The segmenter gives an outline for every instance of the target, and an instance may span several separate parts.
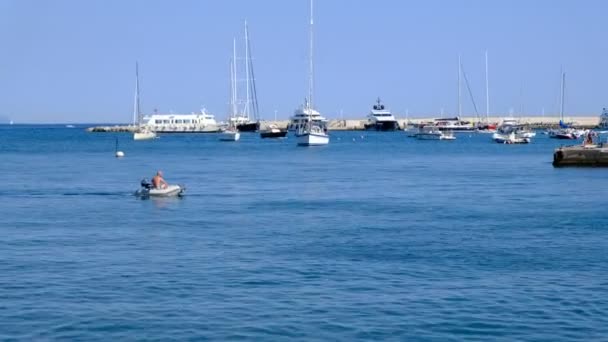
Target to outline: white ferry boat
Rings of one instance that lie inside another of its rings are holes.
[[[308,105],[308,100],[305,100],[305,104],[295,110],[293,115],[288,126],[288,131],[297,131],[301,128],[305,127],[310,119],[313,123],[325,129],[327,129],[328,120],[319,113],[319,112]]]
[[[210,114],[203,108],[200,113],[182,114],[155,114],[143,116],[142,125],[150,130],[157,133],[208,133],[219,132],[220,130],[214,115]]]
[[[399,124],[395,118],[391,111],[385,108],[384,104],[382,104],[380,98],[378,98],[376,103],[373,108],[367,116],[368,120],[366,124],[365,123],[365,128],[369,130],[384,131],[390,131],[399,130]]]

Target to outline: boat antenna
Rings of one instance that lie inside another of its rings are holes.
[[[313,101],[314,76],[313,51],[313,27],[314,23],[313,18],[313,0],[310,0],[310,25],[309,40],[310,38],[309,47],[309,84],[308,105],[308,109],[314,108]]]
[[[138,66],[138,62],[136,60],[135,67],[135,74],[136,78],[135,83],[135,95],[134,102],[133,121],[133,125],[137,124],[141,120],[140,115],[140,106],[139,91],[140,93],[139,86]]]

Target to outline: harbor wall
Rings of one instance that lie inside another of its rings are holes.
[[[526,124],[539,129],[556,127],[560,121],[559,117],[539,116],[530,116],[528,117],[516,117],[522,124]],[[328,122],[328,130],[361,130],[365,129],[366,119],[351,119],[337,120],[333,119]],[[572,124],[576,127],[583,128],[595,128],[599,122],[599,116],[582,116],[580,117],[566,117],[564,121]],[[91,127],[87,129],[90,132],[134,132],[138,126],[132,125],[116,125],[112,126],[101,126]],[[417,124],[427,122],[432,122],[435,118],[412,118],[410,119],[398,119],[401,128],[405,127],[409,123]],[[264,129],[273,124],[281,128],[285,128],[289,125],[289,120],[280,120],[276,121],[261,121],[261,129]],[[490,117],[489,122],[500,123],[504,117]],[[461,117],[462,120],[473,122],[478,120],[474,117]]]

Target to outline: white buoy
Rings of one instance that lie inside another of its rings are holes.
[[[125,156],[124,152],[118,150],[118,140],[116,137],[115,146],[115,157],[117,158],[121,158]]]

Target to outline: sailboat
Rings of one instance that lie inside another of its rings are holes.
[[[302,146],[312,146],[327,145],[329,142],[329,136],[326,131],[326,128],[319,121],[313,120],[313,114],[320,115],[317,111],[313,109],[314,80],[313,49],[313,0],[310,0],[310,23],[309,68],[309,82],[308,97],[300,110],[296,110],[296,112],[302,112],[306,114],[307,120],[305,124],[300,126],[296,132],[297,145]]]
[[[235,123],[237,129],[242,132],[254,132],[259,130],[260,126],[257,99],[257,93],[255,85],[255,80],[251,55],[248,25],[245,21],[245,56],[244,60],[245,78],[245,99],[243,103],[237,98],[237,104],[244,104],[241,112],[234,115],[230,120]],[[235,87],[238,87],[238,69],[235,62],[234,72],[235,74]]]
[[[133,135],[133,140],[147,140],[156,138],[156,133],[151,130],[145,125],[142,124],[142,116],[140,110],[139,82],[138,71],[138,64],[136,61],[136,76],[135,95],[134,104],[133,123],[137,125],[137,127]]]
[[[220,141],[238,141],[240,138],[240,133],[237,127],[237,121],[234,120],[237,115],[237,91],[236,68],[236,40],[233,40],[233,57],[231,63],[230,71],[231,77],[231,92],[230,109],[230,113],[228,121],[228,125],[220,134]]]
[[[564,123],[564,108],[565,86],[566,76],[565,72],[562,72],[561,77],[560,105],[560,114],[559,129],[554,129],[549,131],[549,137],[557,139],[566,139],[573,140],[579,138],[585,133],[570,127]]]

